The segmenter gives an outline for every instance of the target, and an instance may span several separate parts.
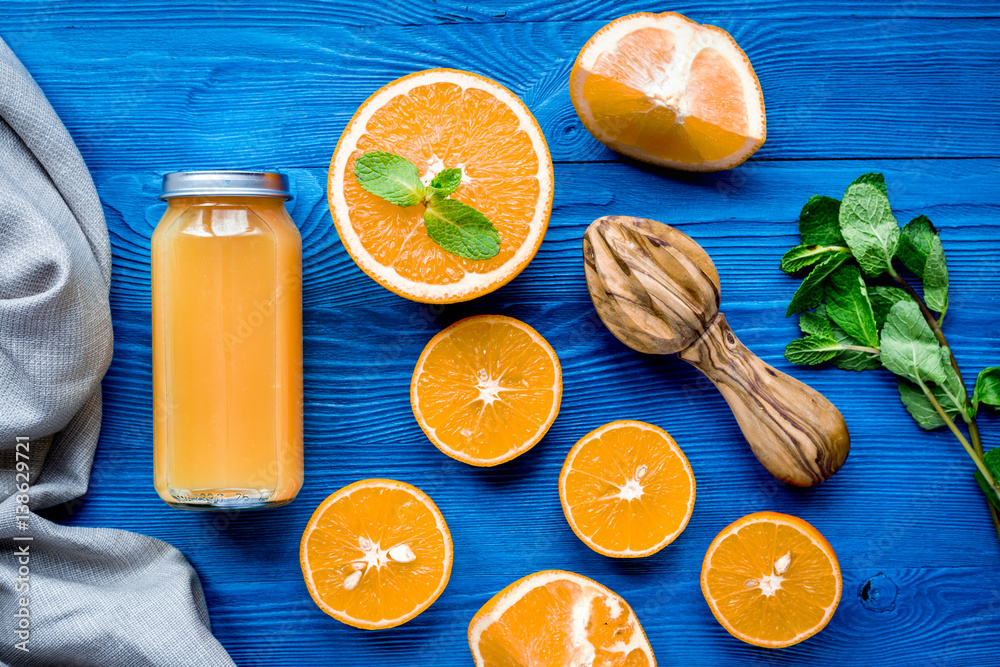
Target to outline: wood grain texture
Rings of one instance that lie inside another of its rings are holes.
[[[11,30],[36,30],[68,27],[114,29],[162,26],[164,22],[175,21],[194,27],[221,27],[231,24],[272,27],[336,25],[366,26],[391,24],[404,25],[537,22],[598,20],[607,21],[635,12],[673,11],[700,17],[700,22],[722,18],[779,20],[798,17],[861,18],[894,21],[910,18],[941,17],[997,17],[1000,13],[990,3],[974,0],[963,0],[945,5],[927,0],[890,0],[886,2],[860,4],[852,0],[808,1],[790,5],[780,0],[714,2],[702,0],[657,5],[646,0],[562,0],[556,3],[549,0],[412,0],[400,11],[387,11],[383,3],[339,2],[335,0],[306,0],[277,4],[268,0],[214,0],[210,3],[176,2],[166,5],[158,0],[140,0],[129,3],[127,12],[121,11],[121,3],[111,0],[6,0],[4,7]]]
[[[800,381],[767,365],[743,345],[726,322],[724,314],[720,313],[702,337],[677,355],[704,373],[720,391],[732,410],[744,436],[758,460],[778,479],[797,486],[808,487],[824,482],[841,468],[849,453],[850,437],[843,416],[826,397]]]
[[[569,102],[568,75],[581,46],[605,23],[601,20],[406,26],[245,26],[238,11],[219,26],[166,29],[162,26],[126,29],[76,28],[29,29],[26,33],[0,24],[0,32],[33,74],[63,118],[91,168],[125,166],[168,168],[327,167],[338,137],[357,107],[380,86],[412,71],[441,66],[470,70],[498,80],[519,95],[538,119],[556,162],[624,160],[586,132]],[[897,20],[798,18],[781,21],[735,17],[717,22],[732,33],[754,63],[764,94],[768,120],[768,140],[744,169],[762,160],[819,158],[932,157],[1000,157],[1000,134],[992,130],[1000,113],[1000,97],[983,93],[1000,88],[1000,20],[902,18]]]
[[[135,2],[6,0],[0,30],[41,84],[84,151],[105,206],[115,257],[111,296],[117,349],[105,382],[105,422],[87,496],[55,514],[73,525],[118,527],[154,535],[181,548],[201,575],[215,632],[239,665],[468,665],[465,628],[474,611],[501,587],[534,570],[559,567],[591,576],[622,594],[636,610],[662,665],[986,665],[1000,642],[1000,550],[965,455],[948,432],[922,432],[904,411],[889,373],[793,367],[781,358],[784,344],[798,333],[783,311],[798,282],[777,269],[782,252],[796,243],[796,214],[811,193],[838,196],[860,172],[883,171],[900,221],[926,213],[941,230],[953,284],[946,331],[967,376],[1000,361],[1000,204],[1000,138],[995,131],[999,85],[998,21],[961,18],[997,15],[988,2],[699,2],[671,7],[730,29],[752,57],[764,88],[770,137],[755,159],[730,173],[680,176],[618,159],[584,132],[569,104],[565,81],[578,48],[606,19],[640,8],[634,3],[430,0],[408,3],[319,2]],[[298,499],[285,507],[262,513],[194,515],[165,507],[152,488],[148,241],[161,210],[158,169],[274,166],[290,171],[297,196],[290,208],[304,239],[306,483]],[[325,168],[342,127],[366,96],[397,75],[436,65],[460,66],[487,74],[512,87],[538,116],[557,160],[555,202],[549,231],[536,259],[517,279],[489,297],[445,308],[413,304],[384,291],[355,267],[336,237],[325,202]],[[580,253],[581,235],[595,217],[617,213],[660,219],[691,235],[711,254],[721,277],[723,311],[743,342],[761,358],[823,392],[842,410],[853,437],[852,456],[837,476],[813,490],[779,484],[757,464],[723,398],[700,372],[678,360],[635,353],[606,332],[589,301]],[[437,603],[407,626],[379,634],[354,631],[325,616],[308,597],[297,563],[298,539],[319,501],[348,482],[376,476],[408,480],[431,495],[450,523],[456,554],[451,583]],[[442,455],[424,437],[410,412],[408,381],[419,352],[435,332],[461,317],[478,313],[505,313],[530,323],[555,346],[564,368],[562,411],[546,438],[525,456],[491,470],[476,470]],[[834,545],[845,573],[845,596],[829,627],[805,643],[779,652],[756,649],[734,640],[714,621],[697,587],[701,558],[716,532],[740,516],[763,509],[789,512],[812,522]],[[594,554],[565,525],[556,482],[565,454],[579,437],[609,420],[635,418],[665,427],[684,449],[699,483],[692,522],[676,542],[652,558],[626,564]],[[1000,420],[990,413],[982,425],[987,447],[1000,445]],[[904,157],[986,157],[987,159],[878,159]]]

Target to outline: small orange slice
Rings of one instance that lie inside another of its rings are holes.
[[[470,647],[477,667],[565,667],[583,665],[594,667],[654,667],[656,662],[647,638],[631,607],[617,594],[595,581],[571,572],[548,570],[529,575],[508,586],[483,605],[470,622],[468,634]]]
[[[677,169],[695,171],[712,171],[731,168],[743,162],[763,144],[766,134],[764,103],[760,86],[749,59],[728,33],[717,27],[698,24],[677,13],[639,13],[621,17],[598,31],[583,47],[570,74],[570,97],[585,127],[603,144],[630,157]]]
[[[606,556],[627,558],[648,556],[657,552],[677,538],[687,525],[693,511],[696,488],[694,475],[685,455],[668,433],[656,426],[638,421],[618,421],[607,424],[583,437],[569,452],[559,477],[559,492],[564,513],[570,526],[580,539],[593,550]]]
[[[554,349],[533,328],[513,318],[481,314],[458,321],[434,336],[419,357],[411,380],[411,406],[419,425],[434,445],[448,456],[475,466],[494,466],[514,458],[533,447],[545,434],[558,414],[562,393],[561,367]]]
[[[448,583],[453,563],[452,540],[443,516],[431,499],[417,488],[407,483],[382,479],[369,479],[356,482],[332,494],[315,510],[302,535],[300,550],[300,562],[306,585],[312,598],[323,611],[345,624],[364,629],[390,628],[407,622],[428,608],[440,595]]]
[[[419,302],[450,303],[467,300],[495,290],[512,279],[534,258],[547,228],[553,197],[553,167],[541,128],[525,105],[505,87],[481,75],[449,69],[434,69],[414,73],[387,84],[364,102],[345,129],[331,160],[328,185],[329,207],[340,238],[351,257],[365,273],[394,293]],[[415,164],[425,185],[444,168],[462,168],[463,180],[453,197],[481,211],[497,228],[501,237],[500,253],[489,260],[469,260],[447,252],[429,238],[423,223],[424,205],[401,208],[363,190],[354,175],[354,163],[364,152],[385,151],[401,155]]]
[[[796,644],[819,632],[831,619],[841,597],[842,581],[839,565],[832,547],[814,527],[800,518],[775,512],[758,512],[741,518],[726,528],[713,540],[704,558],[701,576],[702,591],[715,617],[729,633],[747,643],[768,648],[781,648]]]

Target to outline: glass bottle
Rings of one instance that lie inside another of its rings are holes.
[[[265,172],[205,171],[164,174],[162,198],[168,206],[154,233],[151,242],[155,486],[161,498],[173,507],[200,510],[278,506],[293,500],[303,483],[302,410],[301,238],[284,205],[291,196],[286,175]]]

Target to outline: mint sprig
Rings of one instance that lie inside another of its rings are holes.
[[[897,375],[900,400],[922,429],[948,427],[976,465],[975,478],[989,499],[994,524],[1000,537],[1000,447],[984,453],[975,415],[982,405],[1000,409],[1000,365],[980,372],[970,399],[957,362],[941,328],[948,305],[949,280],[945,254],[939,232],[925,215],[915,218],[901,229],[892,212],[883,175],[874,173],[860,176],[849,186],[842,201],[813,195],[802,209],[799,219],[800,244],[783,255],[780,268],[790,274],[805,274],[788,307],[787,316],[799,313],[799,326],[804,336],[788,343],[784,354],[791,363],[811,365],[829,362],[843,369],[860,371],[884,368]],[[900,265],[922,281],[922,297],[899,272]],[[957,424],[963,421],[967,425],[968,439]]]
[[[361,156],[355,161],[354,174],[363,189],[393,204],[403,207],[421,205],[425,206],[423,218],[428,237],[448,252],[469,260],[487,260],[499,254],[501,240],[497,228],[482,212],[458,200],[449,198],[460,186],[463,174],[460,168],[446,168],[434,176],[427,186],[422,182],[416,165],[404,157],[384,151],[372,151]]]

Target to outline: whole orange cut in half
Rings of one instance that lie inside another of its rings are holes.
[[[605,425],[584,436],[568,453],[559,478],[559,494],[565,516],[576,535],[593,550],[606,556],[626,558],[648,556],[657,552],[676,539],[688,524],[694,508],[696,485],[691,467],[683,452],[667,432],[653,425],[636,421],[617,421]]]
[[[758,512],[741,518],[726,528],[713,540],[704,558],[701,575],[702,591],[715,617],[730,634],[743,641],[760,647],[781,648],[796,644],[819,632],[830,620],[841,598],[842,578],[836,555],[828,542],[812,525],[797,517],[774,512]]]
[[[506,316],[480,315],[460,320],[435,335],[420,355],[411,380],[411,407],[421,428],[435,446],[450,457],[475,466],[494,466],[519,456],[535,445],[545,434],[558,414],[562,393],[562,371],[556,353],[546,340],[527,324]]]
[[[547,228],[553,197],[553,168],[547,144],[535,118],[513,93],[496,82],[477,74],[449,69],[434,69],[414,73],[387,84],[364,102],[344,130],[331,161],[328,184],[329,207],[339,235],[348,253],[362,270],[386,288],[411,300],[430,303],[450,303],[468,300],[493,291],[513,279],[534,258]],[[384,150],[414,162],[425,185],[444,169],[461,168],[463,179],[452,197],[482,212],[496,227],[500,236],[500,253],[488,260],[471,260],[446,251],[428,236],[423,220],[424,205],[400,207],[363,190],[354,174],[354,164],[362,154]]]
[[[325,499],[314,512],[303,533],[300,548],[300,563],[308,591],[320,609],[345,624],[364,629],[382,629],[401,625],[427,609],[440,595],[448,583],[453,563],[452,539],[444,517],[429,496],[410,484],[386,479],[367,479],[346,486]]]
[[[598,31],[584,46],[574,64],[570,78],[570,97],[583,123],[595,138],[614,150],[637,159],[680,170],[713,171],[731,168],[743,162],[765,142],[766,130],[764,103],[760,85],[749,59],[727,32],[714,26],[698,24],[677,13],[639,13],[621,17]]]
[[[508,586],[487,602],[475,615],[469,625],[468,637],[475,664],[479,667],[541,666],[562,667],[585,665],[592,667],[653,667],[656,663],[652,650],[641,626],[632,609],[623,598],[599,583],[572,572],[549,570],[527,576]]]

